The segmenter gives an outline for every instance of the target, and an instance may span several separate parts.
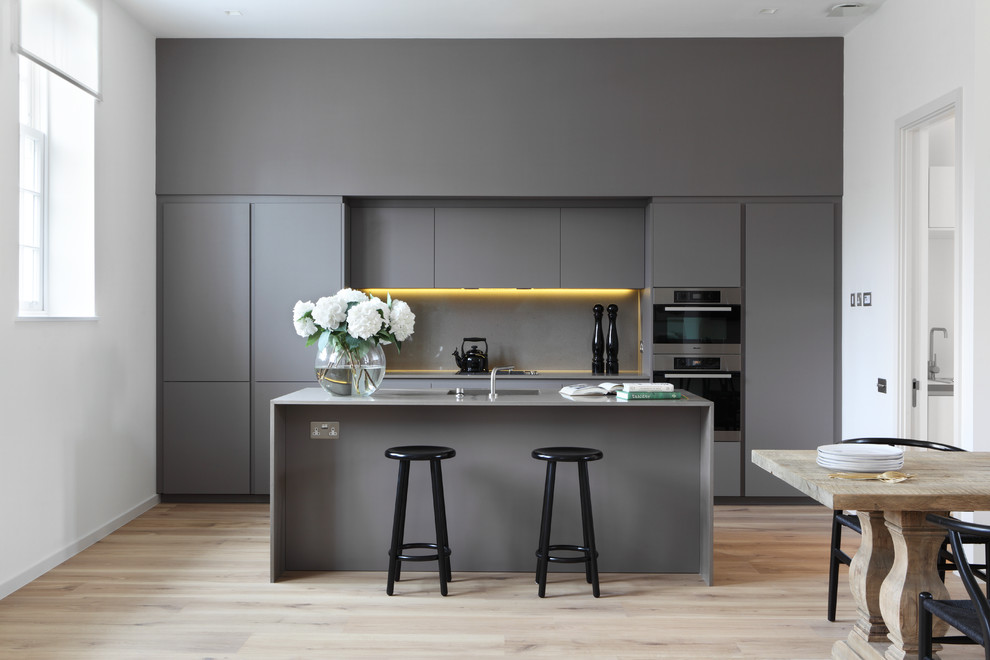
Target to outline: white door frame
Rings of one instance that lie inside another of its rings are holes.
[[[924,233],[926,240],[921,241],[920,206],[926,208],[923,217],[927,218],[928,190],[927,168],[921,169],[917,165],[928,160],[927,128],[954,115],[955,121],[955,187],[956,205],[954,262],[954,320],[953,324],[954,364],[954,437],[951,444],[960,445],[960,437],[961,335],[961,188],[962,160],[961,134],[962,90],[958,89],[896,120],[896,202],[898,229],[897,260],[898,266],[897,425],[899,437],[927,438],[927,313],[920,315],[928,307],[927,228]],[[920,390],[913,394],[912,385],[917,378]],[[912,405],[913,395],[917,397],[917,407]]]

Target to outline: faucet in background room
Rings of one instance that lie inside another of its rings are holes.
[[[944,338],[948,338],[948,333],[946,328],[938,327],[931,327],[929,335],[929,348],[928,371],[928,376],[929,380],[936,380],[937,374],[941,371],[937,364],[937,357],[933,350],[934,342],[934,336],[937,331],[941,332]]]

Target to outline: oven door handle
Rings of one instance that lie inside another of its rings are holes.
[[[672,312],[731,312],[733,307],[717,307],[683,306],[665,306],[663,311]]]
[[[663,378],[675,378],[698,379],[729,379],[733,378],[733,374],[703,374],[681,373],[664,373]]]

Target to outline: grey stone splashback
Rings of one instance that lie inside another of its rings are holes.
[[[487,290],[418,289],[414,290],[391,290],[392,296],[407,301],[416,315],[415,333],[398,354],[393,347],[385,348],[389,373],[424,370],[457,370],[452,351],[460,348],[463,337],[486,337],[489,351],[489,366],[514,365],[520,369],[548,371],[590,370],[592,357],[591,348],[594,323],[592,308],[597,303],[618,305],[619,363],[621,371],[640,370],[640,292],[635,290]],[[607,314],[603,319],[603,329],[607,334]],[[383,300],[385,290],[374,290]]]

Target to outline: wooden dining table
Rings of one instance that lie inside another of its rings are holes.
[[[936,558],[946,534],[944,529],[926,521],[926,515],[931,512],[947,515],[951,512],[990,510],[990,452],[946,452],[906,449],[902,472],[914,475],[901,483],[888,483],[876,480],[848,480],[828,477],[835,471],[816,465],[816,450],[753,450],[752,462],[832,510],[856,510],[862,526],[862,541],[850,565],[849,582],[857,609],[857,618],[848,636],[833,645],[832,657],[836,659],[873,659],[902,660],[907,657],[917,657],[918,593],[928,591],[936,598],[948,598],[948,591],[936,572]],[[943,633],[947,625],[937,620],[935,635]]]

